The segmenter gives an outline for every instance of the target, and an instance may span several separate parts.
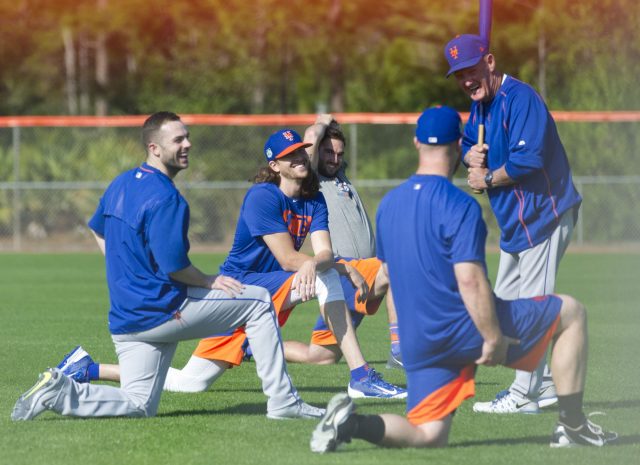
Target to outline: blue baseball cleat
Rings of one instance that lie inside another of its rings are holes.
[[[245,338],[245,341],[242,346],[243,355],[242,358],[243,361],[251,361],[253,355],[252,350],[249,344],[249,340]]]
[[[403,399],[407,397],[407,390],[384,381],[382,375],[373,369],[369,369],[367,377],[361,380],[351,380],[348,389],[348,395],[352,398],[376,398],[399,399]]]
[[[94,364],[94,362],[90,355],[80,346],[78,346],[66,355],[57,367],[64,375],[80,383],[89,383],[88,369],[90,365]]]

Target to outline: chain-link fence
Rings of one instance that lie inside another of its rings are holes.
[[[95,250],[95,244],[86,224],[108,182],[119,173],[140,163],[144,157],[137,127],[14,127],[0,129],[0,251],[58,251]],[[208,126],[191,124],[192,146],[189,169],[178,175],[175,182],[191,205],[190,239],[194,249],[226,251],[233,238],[238,212],[250,179],[264,160],[261,154],[264,141],[277,126]],[[584,199],[580,217],[573,240],[574,245],[640,245],[640,175],[589,176],[579,170],[589,166],[574,147],[567,146],[575,182]],[[415,169],[415,150],[411,144],[413,126],[409,124],[344,124],[347,141],[348,172],[358,189],[372,219],[382,196]],[[489,229],[489,244],[497,245],[498,231],[485,195],[479,197]],[[638,131],[629,124],[624,130],[631,148]],[[466,189],[463,175],[454,181]],[[305,127],[292,126],[301,132]]]

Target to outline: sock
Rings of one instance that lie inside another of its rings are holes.
[[[350,442],[351,438],[357,438],[365,440],[374,444],[379,444],[384,437],[385,431],[385,425],[383,419],[378,415],[363,415],[352,413],[349,417],[343,424],[338,427],[338,438],[345,442]]]
[[[351,370],[351,379],[357,381],[359,381],[365,379],[368,375],[369,369],[368,364],[365,363],[364,365],[353,370]]]
[[[389,323],[389,329],[391,344],[391,354],[397,357],[400,353],[399,337],[398,330],[398,323]]]
[[[564,396],[558,395],[559,417],[560,421],[571,428],[577,428],[585,422],[586,418],[582,410],[583,404],[583,398],[584,392],[580,392]]]
[[[95,363],[93,363],[88,366],[87,370],[88,378],[89,381],[99,380],[99,364]]]

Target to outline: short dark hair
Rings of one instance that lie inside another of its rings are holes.
[[[142,141],[145,147],[151,142],[155,134],[162,126],[164,124],[169,121],[181,121],[180,117],[175,113],[167,111],[160,111],[155,113],[154,113],[145,120],[142,129]]]
[[[320,189],[319,179],[315,171],[310,169],[309,173],[302,183],[301,190],[301,196],[306,199],[312,199],[317,195]],[[263,183],[270,183],[279,186],[281,178],[279,173],[275,172],[271,167],[267,165],[260,168],[253,179],[254,184]]]
[[[340,128],[337,124],[331,124],[327,126],[323,137],[320,143],[324,143],[325,139],[334,139],[342,141],[346,148],[346,140],[344,134]]]

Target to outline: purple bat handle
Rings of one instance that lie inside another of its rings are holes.
[[[492,8],[493,0],[479,0],[479,34],[484,40],[488,47],[490,43],[491,30],[492,22]]]

